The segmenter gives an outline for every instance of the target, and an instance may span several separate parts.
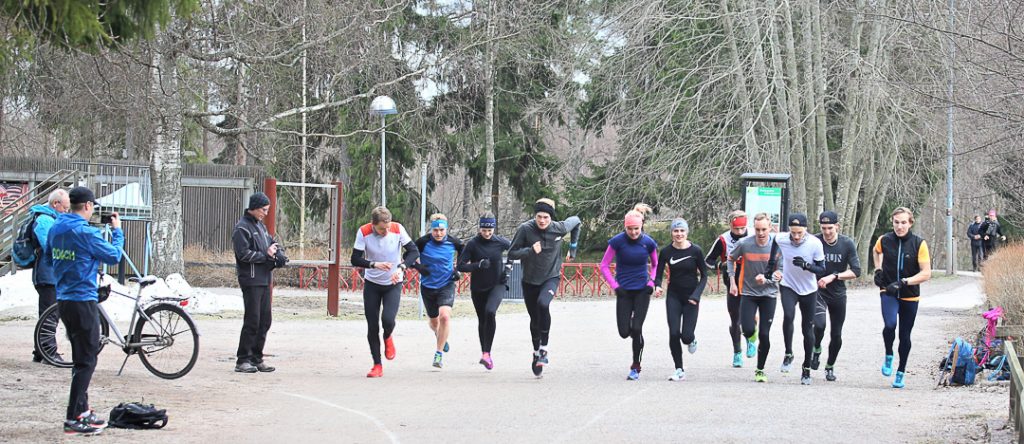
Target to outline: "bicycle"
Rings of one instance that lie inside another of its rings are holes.
[[[157,282],[155,275],[141,278],[132,277],[128,280],[138,284],[138,291],[134,296],[113,290],[109,286],[101,287],[98,308],[100,316],[100,352],[108,342],[118,345],[126,355],[118,374],[122,373],[128,358],[134,354],[138,355],[143,365],[154,375],[166,379],[176,379],[188,374],[197,361],[199,349],[199,332],[193,319],[182,307],[187,306],[188,300],[174,297],[155,297],[145,304],[141,304],[141,293],[144,288]],[[65,329],[57,311],[59,306],[55,304],[46,309],[40,317],[35,328],[35,345],[46,362],[57,367],[70,368],[74,364],[69,360],[64,360],[57,350],[71,350]],[[134,300],[134,307],[128,330],[133,333],[129,336],[124,335],[102,305],[111,293]]]

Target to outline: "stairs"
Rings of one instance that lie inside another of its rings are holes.
[[[60,170],[43,180],[37,185],[29,190],[22,199],[0,208],[0,276],[15,273],[15,265],[11,260],[11,251],[17,232],[18,227],[29,217],[31,206],[38,204],[46,204],[50,193],[59,188],[69,188],[77,185],[82,177],[78,171],[72,170]]]

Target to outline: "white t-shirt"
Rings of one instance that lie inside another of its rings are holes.
[[[778,267],[782,272],[782,278],[781,285],[788,287],[800,295],[806,295],[817,291],[817,276],[813,273],[796,266],[792,262],[795,257],[800,256],[807,262],[824,261],[825,257],[821,241],[809,233],[805,234],[799,245],[793,244],[789,231],[775,235],[775,242],[779,245],[779,249],[782,256]]]
[[[391,222],[387,232],[384,236],[378,235],[371,224],[365,224],[357,231],[354,249],[364,251],[364,259],[375,262],[391,262],[393,265],[390,271],[384,271],[373,268],[365,271],[365,280],[381,285],[391,285],[391,276],[402,261],[402,246],[413,241],[403,226],[396,222]]]

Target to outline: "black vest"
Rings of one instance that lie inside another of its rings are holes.
[[[924,242],[922,238],[910,232],[902,238],[897,237],[894,232],[888,232],[881,237],[881,245],[883,257],[881,268],[886,282],[895,282],[899,279],[908,278],[917,274],[922,270],[918,260],[919,250]],[[898,298],[911,298],[920,296],[920,285],[908,285],[900,289]],[[902,264],[899,263],[900,256],[902,256]]]

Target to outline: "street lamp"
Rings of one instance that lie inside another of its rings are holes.
[[[381,206],[386,206],[385,169],[385,127],[386,123],[385,116],[392,114],[397,114],[397,109],[394,101],[389,96],[378,96],[371,101],[370,114],[376,116],[380,116],[381,120],[381,151],[380,168],[381,190]]]

